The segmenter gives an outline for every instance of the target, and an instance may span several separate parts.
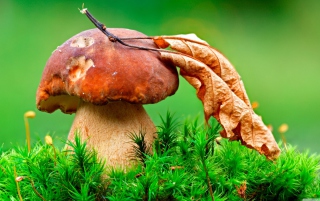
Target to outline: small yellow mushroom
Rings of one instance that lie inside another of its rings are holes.
[[[24,114],[24,118],[26,133],[26,138],[28,149],[29,153],[31,149],[30,129],[29,126],[28,118],[34,118],[36,115],[34,111],[28,111]]]
[[[284,134],[288,131],[289,127],[288,125],[284,123],[283,125],[282,123],[278,129],[279,132],[281,137],[284,144],[285,149],[287,150],[287,144],[286,139]]]
[[[53,141],[51,136],[47,135],[46,134],[45,139],[46,144],[51,145],[49,146],[53,145]]]
[[[286,124],[281,124],[278,130],[280,133],[286,133],[288,130],[289,126]]]

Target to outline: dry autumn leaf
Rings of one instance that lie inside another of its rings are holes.
[[[205,119],[207,120],[212,116],[218,120],[224,129],[221,133],[222,136],[231,140],[240,140],[246,146],[254,149],[263,154],[268,158],[272,160],[277,158],[280,154],[280,150],[272,134],[262,121],[261,117],[254,113],[240,77],[228,60],[220,53],[211,47],[205,42],[199,39],[193,34],[191,35],[185,35],[156,37],[154,41],[160,48],[165,48],[169,46],[173,49],[179,52],[178,54],[173,52],[160,52],[163,59],[172,63],[180,68],[180,73],[190,84],[196,88],[198,97],[203,103],[204,107]]]
[[[154,40],[158,47],[162,48],[170,46],[170,48],[177,51],[190,56],[197,60],[198,60],[205,64],[226,83],[231,90],[251,108],[251,105],[240,76],[232,65],[220,52],[213,48],[206,42],[200,39],[194,34],[185,34],[187,35],[165,36],[159,37]],[[186,75],[185,76],[189,78],[187,79],[191,79]],[[196,83],[194,80],[192,83]]]

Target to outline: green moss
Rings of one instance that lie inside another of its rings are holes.
[[[143,141],[144,133],[131,133],[131,139],[138,145],[132,154],[140,163],[125,172],[121,170],[107,168],[107,165],[98,160],[94,151],[86,149],[86,142],[83,142],[77,137],[74,143],[70,143],[71,151],[56,150],[56,157],[54,153],[54,147],[39,142],[34,145],[29,154],[27,147],[15,147],[8,151],[1,151],[0,166],[0,200],[19,200],[14,173],[15,167],[18,176],[23,176],[22,181],[17,182],[19,186],[21,195],[24,200],[158,200],[214,200],[237,200],[300,200],[304,198],[320,198],[320,189],[319,168],[320,157],[306,152],[300,153],[293,147],[289,146],[287,151],[283,150],[278,160],[274,162],[268,160],[258,153],[243,146],[238,142],[230,142],[226,140],[222,140],[217,144],[216,138],[220,129],[219,124],[212,120],[209,128],[198,126],[197,121],[181,125],[168,113],[158,128],[158,138],[155,142],[153,147],[147,147]]]

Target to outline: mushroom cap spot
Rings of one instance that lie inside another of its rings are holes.
[[[55,51],[48,60],[44,69],[40,83],[37,91],[36,102],[37,108],[42,111],[52,112],[58,109],[65,113],[72,113],[76,111],[80,98],[84,101],[97,105],[104,105],[111,101],[124,101],[135,104],[145,104],[158,102],[175,93],[179,85],[177,70],[172,64],[161,60],[159,52],[136,49],[124,46],[117,42],[111,42],[99,29],[91,29],[78,34],[68,40],[59,47],[61,52]],[[137,31],[126,29],[111,29],[110,27],[109,31],[120,38],[131,37],[145,37],[145,35]],[[132,39],[125,42],[133,45],[152,48],[157,48],[152,40]],[[80,48],[81,45],[70,45],[73,44],[82,44],[80,38],[91,38],[94,42],[90,45]]]
[[[82,48],[88,47],[94,44],[94,38],[90,37],[86,37],[80,36],[72,40],[71,44],[70,45],[71,47],[75,47]]]
[[[86,60],[85,56],[81,56],[79,57],[72,57],[70,58],[68,63],[67,64],[66,69],[69,70],[69,78],[71,82],[75,82],[79,80],[79,79],[83,79],[85,76],[87,71],[90,67],[94,67],[94,64],[92,60],[90,59],[88,59]]]

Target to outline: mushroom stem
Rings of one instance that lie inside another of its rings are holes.
[[[132,163],[131,156],[130,157],[133,145],[130,141],[128,134],[132,132],[138,132],[142,127],[146,132],[145,140],[149,146],[153,141],[156,129],[153,123],[147,114],[142,105],[138,104],[132,104],[120,101],[108,103],[107,105],[99,106],[81,101],[77,110],[68,138],[69,140],[73,141],[75,132],[78,130],[82,140],[87,140],[88,148],[94,148],[97,152],[99,158],[106,160],[106,165],[114,167],[126,167]]]

